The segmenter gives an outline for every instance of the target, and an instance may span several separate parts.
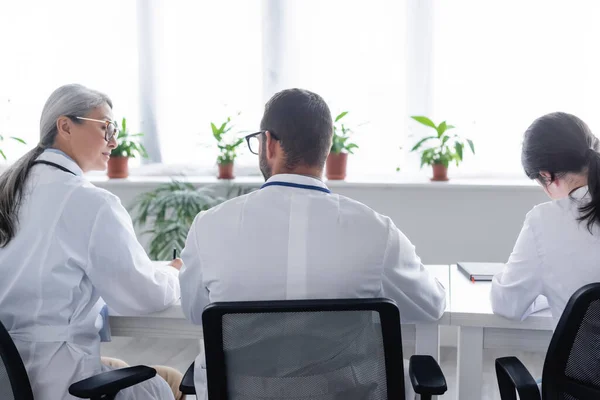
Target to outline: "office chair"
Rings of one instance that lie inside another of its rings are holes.
[[[69,393],[74,396],[85,399],[100,400],[113,400],[119,391],[156,376],[156,371],[152,368],[144,366],[135,366],[127,368],[105,372],[73,384],[69,387]],[[26,370],[16,347],[4,325],[0,321],[0,400],[34,400],[33,394]]]
[[[396,303],[387,299],[342,299],[338,300],[316,300],[213,303],[205,308],[202,316],[204,337],[208,396],[211,400],[267,398],[274,399],[306,399],[317,400],[340,399],[403,399],[405,395],[400,316]],[[444,393],[447,389],[445,378],[437,362],[431,356],[413,356],[410,360],[409,372],[413,388],[425,400]],[[195,394],[193,363],[184,376],[180,389],[185,394]]]
[[[600,283],[593,283],[583,287],[572,295],[559,321],[550,343],[545,359],[542,376],[542,390],[541,397],[536,381],[517,357],[498,358],[495,363],[497,379],[502,400],[517,400],[516,393],[518,393],[521,400],[538,399],[563,399],[567,400],[600,399]]]

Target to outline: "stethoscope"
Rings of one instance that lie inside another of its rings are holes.
[[[74,173],[74,172],[63,166],[49,161],[41,160],[37,160],[32,163],[32,165],[41,164],[48,165],[54,167],[58,169],[76,176],[77,174]]]

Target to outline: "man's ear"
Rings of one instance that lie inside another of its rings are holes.
[[[275,157],[277,153],[278,140],[274,139],[269,131],[265,131],[266,149],[266,153],[267,151],[266,157],[267,159],[271,159]]]
[[[70,140],[71,134],[70,130],[72,126],[73,122],[69,118],[65,116],[62,116],[57,119],[56,125],[57,131],[57,136],[59,136],[66,140]]]

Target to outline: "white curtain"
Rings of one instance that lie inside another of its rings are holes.
[[[155,55],[158,63],[157,107],[158,125],[163,163],[189,167],[214,167],[218,153],[215,140],[212,135],[210,122],[220,125],[228,116],[233,117],[234,128],[231,132],[231,138],[244,136],[246,132],[258,130],[263,107],[262,98],[262,48],[261,43],[262,0],[224,0],[220,1],[176,1],[162,2],[159,12],[162,25]],[[240,148],[242,155],[235,161],[238,166],[258,164],[255,156],[250,153],[244,143]]]
[[[405,47],[406,25],[406,5],[405,1],[381,0],[305,0],[301,1],[281,0],[283,22],[279,49],[281,61],[278,76],[277,89],[296,87],[304,88],[321,94],[329,105],[334,116],[344,111],[350,111],[344,120],[355,132],[353,139],[360,147],[349,159],[348,172],[350,176],[357,177],[385,173],[392,174],[400,163],[402,155],[400,148],[405,135],[406,96]]]

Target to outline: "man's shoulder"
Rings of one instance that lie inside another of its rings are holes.
[[[250,198],[256,195],[257,191],[252,192],[229,199],[219,204],[214,206],[207,210],[200,212],[196,218],[197,219],[206,219],[223,218],[221,217],[229,216],[237,210],[240,210],[245,202]]]
[[[363,218],[367,220],[371,220],[375,222],[387,224],[391,221],[389,217],[379,213],[367,205],[361,202],[351,198],[341,195],[336,195],[339,200],[340,208],[341,212],[350,213],[354,215],[359,218]]]

